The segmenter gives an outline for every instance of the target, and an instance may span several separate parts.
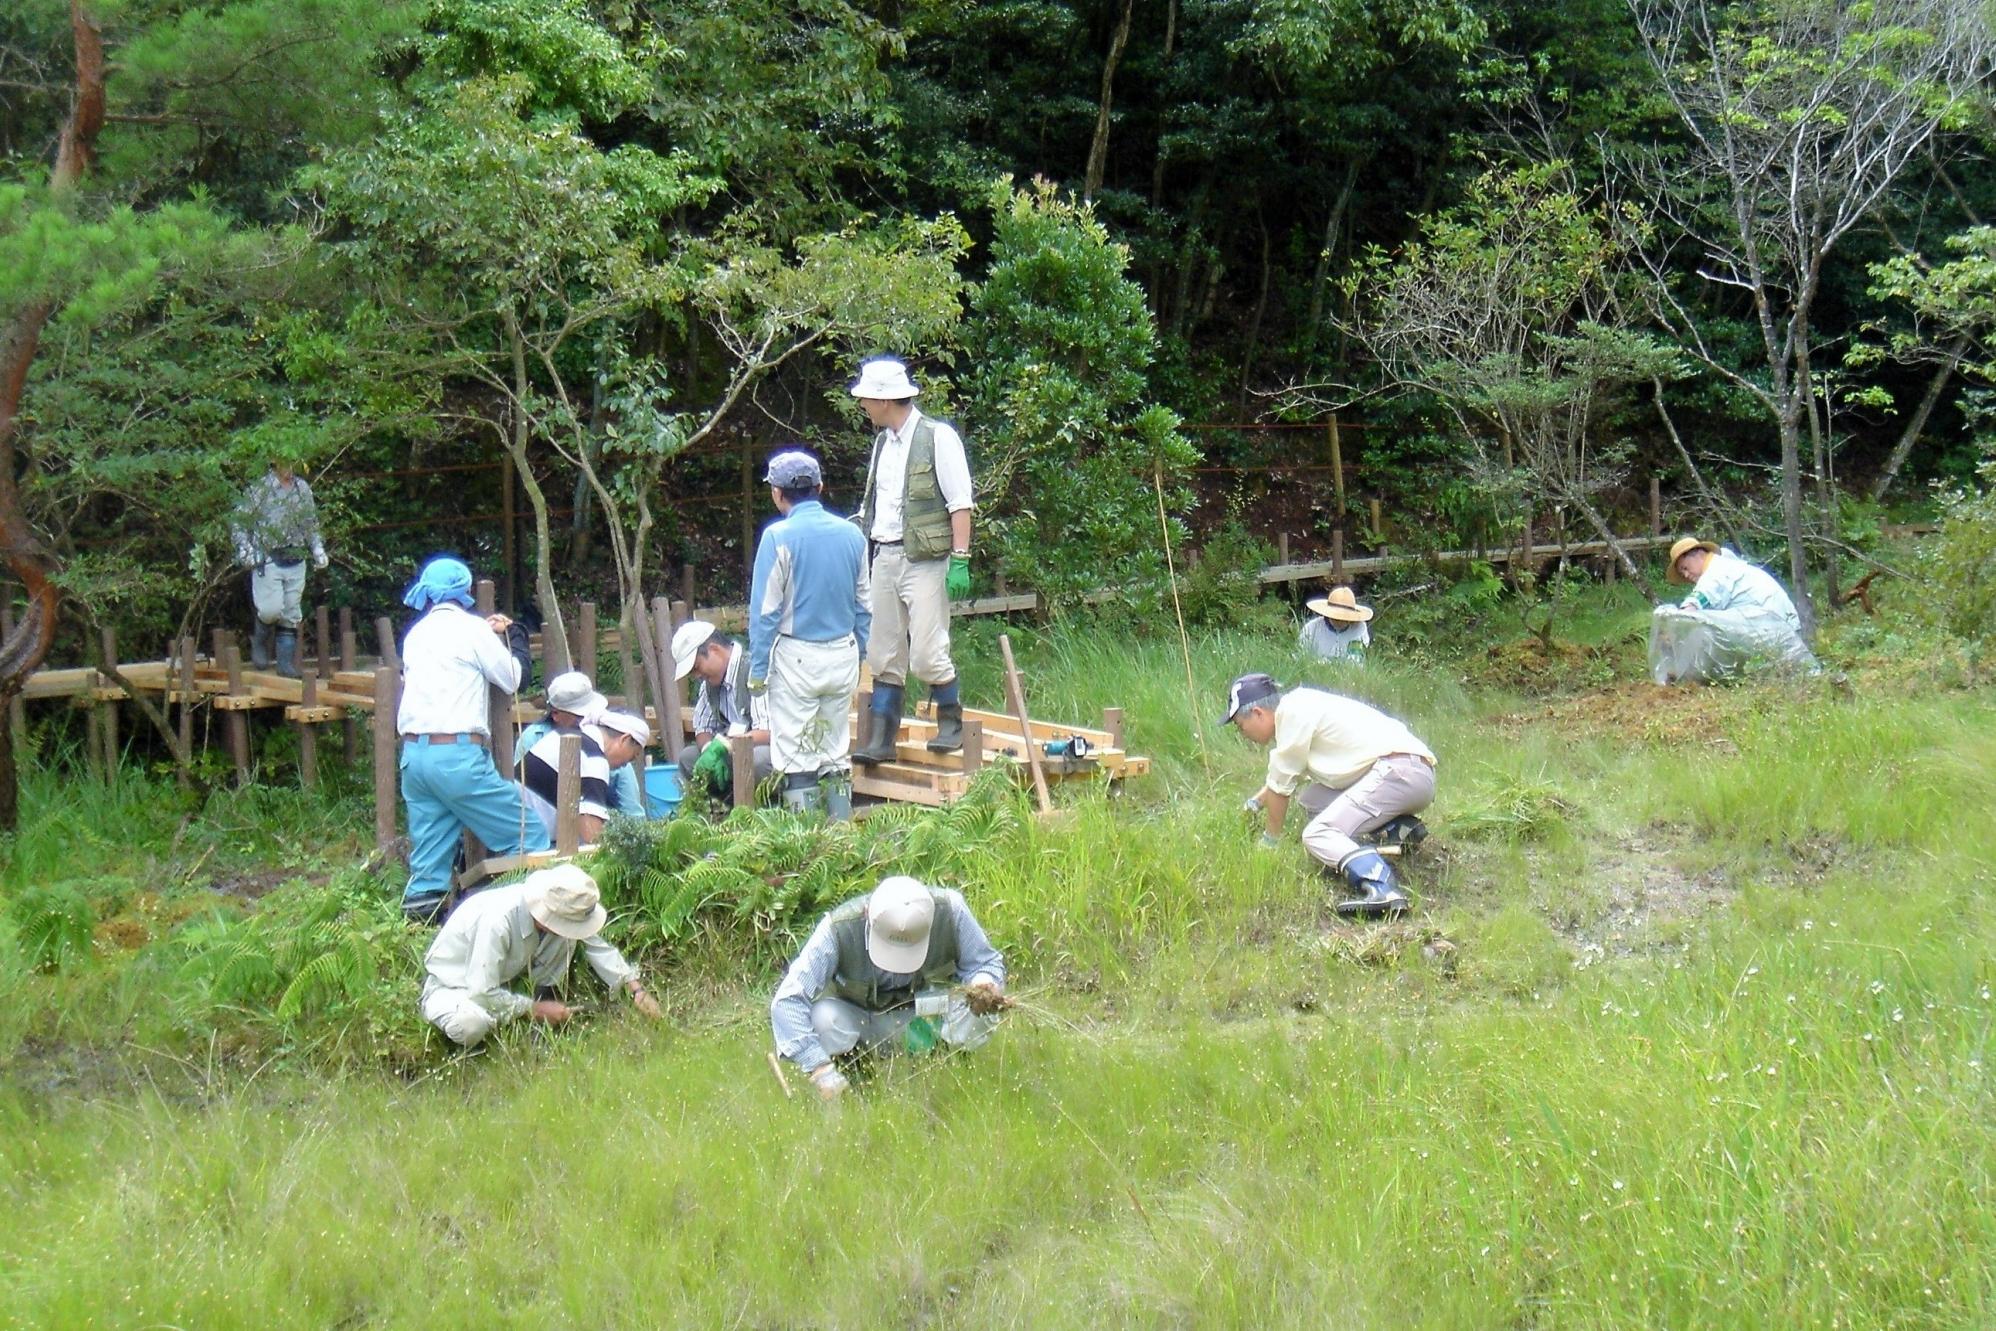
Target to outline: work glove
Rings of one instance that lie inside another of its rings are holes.
[[[996,983],[987,978],[980,978],[966,988],[964,994],[966,1004],[975,1015],[987,1015],[1008,1010],[1013,1004],[1012,1000],[997,987]]]
[[[948,598],[954,601],[968,598],[971,592],[970,558],[967,553],[951,553],[946,576],[946,591]]]
[[[751,677],[748,682],[748,689],[752,695],[761,696],[767,692],[767,680]]]
[[[849,1088],[849,1082],[845,1075],[831,1062],[827,1062],[811,1073],[810,1078],[818,1093],[821,1100],[828,1102],[838,1099]]]
[[[1263,850],[1278,849],[1282,844],[1281,838],[1272,833],[1264,832],[1257,839],[1257,848]]]
[[[693,775],[696,781],[704,781],[710,791],[724,790],[731,784],[732,764],[729,746],[725,739],[717,737],[707,744],[694,764]]]

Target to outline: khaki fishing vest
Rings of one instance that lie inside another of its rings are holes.
[[[928,950],[920,972],[909,987],[881,990],[874,980],[875,970],[868,957],[866,944],[867,924],[865,913],[866,898],[857,898],[835,909],[831,919],[833,937],[837,945],[837,969],[825,995],[839,997],[870,1011],[883,1011],[909,1003],[918,989],[953,984],[958,964],[958,948],[955,917],[942,894],[931,889],[936,907],[928,943]]]
[[[934,424],[926,415],[919,417],[908,448],[903,483],[903,546],[905,559],[913,561],[947,558],[953,545],[948,508],[939,490],[934,463]],[[862,507],[862,531],[870,541],[875,519],[877,467],[881,448],[881,437],[877,435],[867,474],[866,490]]]

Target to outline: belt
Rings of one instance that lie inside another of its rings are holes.
[[[791,634],[781,634],[777,635],[779,639],[785,639],[816,646],[833,645],[840,645],[856,641],[856,632],[848,632],[837,637],[826,639],[807,639]]]
[[[469,743],[481,748],[489,747],[488,737],[468,732],[451,732],[449,733],[404,733],[400,736],[403,741],[412,743],[426,741],[432,745],[448,745],[460,743]]]
[[[903,540],[898,539],[892,540],[876,540],[872,543],[877,547],[900,546],[904,544]]]

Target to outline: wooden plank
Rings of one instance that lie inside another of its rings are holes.
[[[350,719],[347,708],[319,705],[293,704],[285,706],[284,715],[286,721],[301,724],[308,729],[314,725]]]
[[[543,850],[512,855],[487,857],[471,863],[457,876],[456,883],[462,889],[476,886],[492,878],[524,869],[535,869],[549,866],[574,857],[564,856],[554,850]]]
[[[879,775],[880,768],[856,766],[852,774],[852,788],[855,794],[884,799],[939,808],[955,797],[927,785],[919,785],[889,780]]]
[[[1027,735],[1031,735],[1031,722],[1023,688],[1023,682],[1016,665],[1008,634],[999,634],[999,641],[1004,668],[1006,690],[1016,719]],[[1051,809],[1051,799],[1039,759],[1039,747],[1030,741],[1025,744],[1027,758],[1040,811],[1044,813]]]
[[[974,776],[984,763],[984,727],[982,721],[965,716],[962,725],[962,747],[958,756],[965,776]]]
[[[734,808],[751,808],[755,806],[756,784],[754,766],[754,742],[749,735],[735,735],[728,738],[729,755],[731,760],[733,804]]]
[[[252,694],[233,695],[227,694],[217,694],[212,696],[212,705],[218,710],[232,715],[270,708],[291,705],[284,699]]]

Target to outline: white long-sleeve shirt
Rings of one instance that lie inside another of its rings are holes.
[[[431,608],[408,632],[402,651],[404,678],[398,714],[398,731],[403,734],[470,733],[489,737],[487,686],[496,686],[510,693],[519,687],[521,670],[505,639],[494,633],[485,619],[447,601]]]
[[[527,1014],[533,998],[508,987],[524,973],[535,987],[557,985],[565,978],[578,945],[591,969],[606,987],[616,991],[638,973],[600,934],[579,942],[537,928],[527,905],[528,885],[520,883],[484,891],[467,898],[447,919],[425,956],[425,969],[436,986],[466,992],[472,1001],[502,1022]]]
[[[874,472],[875,505],[871,538],[876,541],[897,541],[903,538],[907,455],[921,411],[912,408],[899,430],[882,430],[878,436],[879,450]],[[949,513],[973,508],[972,483],[963,441],[952,425],[939,419],[929,418],[934,429],[933,450],[937,488]]]
[[[1710,556],[1692,591],[1681,602],[1682,608],[1719,611],[1749,609],[1768,611],[1778,615],[1799,634],[1800,620],[1792,599],[1775,578],[1759,567],[1746,561],[1728,548]]]
[[[1359,779],[1378,759],[1393,754],[1410,754],[1434,763],[1435,755],[1398,720],[1362,702],[1313,687],[1298,687],[1283,695],[1275,708],[1275,731],[1268,760],[1265,786],[1277,795],[1291,795],[1308,782],[1341,790]]]

